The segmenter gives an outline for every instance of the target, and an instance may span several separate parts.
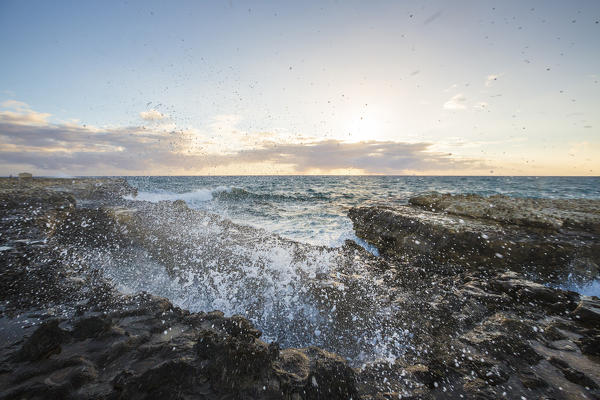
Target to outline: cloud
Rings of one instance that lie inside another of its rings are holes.
[[[19,111],[24,110],[30,110],[30,106],[26,103],[21,101],[10,99],[0,103],[0,107],[7,109],[15,110]]]
[[[16,125],[22,125],[26,126],[31,125],[36,126],[40,125],[44,125],[47,123],[47,119],[51,116],[51,114],[45,113],[30,112],[24,113],[19,113],[11,111],[0,111],[0,119],[9,123]]]
[[[388,141],[370,141],[354,143],[350,143],[337,140],[328,140],[303,144],[293,144],[273,145],[265,148],[239,152],[234,158],[221,159],[217,158],[214,162],[225,162],[240,161],[247,162],[268,161],[275,164],[292,164],[296,173],[306,173],[312,169],[331,170],[348,168],[360,170],[365,173],[384,174],[391,174],[406,173],[410,171],[445,170],[453,170],[473,167],[478,162],[470,160],[455,160],[446,153],[431,152],[432,143],[411,143]]]
[[[28,126],[26,125],[41,126],[47,124],[47,120],[52,115],[48,113],[39,113],[32,110],[28,104],[21,101],[10,99],[12,100],[7,100],[0,103],[0,120],[14,125],[21,125]]]
[[[433,143],[411,143],[391,141],[371,141],[351,143],[338,140],[310,141],[303,143],[287,142],[276,136],[266,133],[247,133],[254,140],[263,139],[253,144],[246,142],[240,149],[225,151],[207,151],[212,140],[220,141],[219,130],[246,137],[246,133],[235,128],[240,116],[216,116],[210,124],[212,131],[184,130],[165,131],[158,128],[150,129],[137,126],[109,128],[86,127],[73,122],[67,123],[32,122],[30,116],[35,111],[25,111],[17,116],[0,113],[0,174],[13,174],[24,168],[38,174],[100,175],[105,174],[117,175],[218,173],[222,171],[239,172],[241,167],[245,173],[283,172],[288,173],[329,173],[343,169],[372,174],[396,174],[435,171],[449,171],[472,170],[483,166],[479,160],[457,159],[446,153],[433,151]]]
[[[444,92],[448,92],[458,87],[458,84],[454,83],[444,90]]]
[[[160,112],[156,110],[152,109],[154,110],[144,111],[140,112],[139,114],[142,119],[146,121],[157,121],[162,120],[167,117],[166,116]]]
[[[489,87],[493,85],[501,76],[501,74],[490,74],[492,75],[488,75],[484,83],[486,87]]]
[[[467,101],[466,97],[462,94],[457,94],[450,99],[444,103],[443,107],[444,109],[453,110],[458,110],[465,109],[466,107],[466,101]]]

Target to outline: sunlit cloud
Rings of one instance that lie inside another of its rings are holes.
[[[0,103],[0,107],[6,109],[22,111],[23,110],[29,110],[30,106],[26,103],[21,101],[10,99]]]
[[[236,161],[252,162],[267,161],[276,164],[289,164],[294,166],[294,173],[305,173],[312,169],[317,169],[326,171],[340,169],[349,168],[371,174],[400,174],[412,171],[424,171],[457,170],[483,167],[484,163],[478,160],[458,160],[453,158],[446,153],[433,152],[431,143],[411,143],[387,141],[373,141],[350,143],[337,140],[328,140],[304,144],[286,144],[270,146],[266,148],[244,151],[237,154],[235,158],[215,158],[214,162],[226,163]]]
[[[457,94],[450,99],[444,103],[443,107],[444,109],[453,110],[459,110],[466,109],[466,101],[467,101],[466,97],[462,94]]]
[[[444,88],[444,92],[448,92],[452,90],[457,88],[458,86],[459,85],[455,83],[451,85],[445,89]]]
[[[28,104],[17,100],[6,100],[0,104],[0,121],[15,125],[21,125],[26,126],[28,125],[39,126],[47,124],[48,118],[52,115],[48,113],[41,113],[31,110]]]
[[[501,76],[501,74],[491,74],[487,76],[485,81],[484,83],[486,87],[489,87],[493,85]]]
[[[277,172],[294,173],[337,173],[341,171],[371,174],[396,174],[433,171],[455,171],[487,168],[481,160],[457,159],[446,153],[434,151],[432,143],[412,143],[393,141],[375,141],[347,142],[340,140],[316,140],[300,143],[287,140],[272,132],[246,132],[237,126],[243,117],[236,115],[217,115],[207,125],[207,130],[194,129],[165,131],[158,127],[153,129],[139,126],[102,128],[79,125],[74,120],[67,123],[49,123],[47,119],[33,120],[29,117],[34,111],[26,110],[22,113],[0,114],[0,169],[4,174],[16,173],[18,168],[26,168],[38,174],[48,173],[93,174],[99,170],[112,174],[163,174],[167,171],[176,174],[195,174],[225,171],[242,171],[246,173]],[[239,136],[241,145],[233,149],[222,149],[223,142]]]
[[[165,119],[166,117],[164,114],[158,111],[153,109],[154,110],[144,111],[140,112],[139,114],[142,119],[146,121],[157,121]]]

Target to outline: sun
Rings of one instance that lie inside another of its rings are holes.
[[[348,116],[346,126],[342,135],[344,141],[351,142],[361,142],[380,139],[383,133],[383,126],[382,117],[375,107],[368,109],[363,109]]]

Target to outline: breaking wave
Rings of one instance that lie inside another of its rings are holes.
[[[207,201],[212,200],[214,191],[225,191],[230,190],[227,188],[220,188],[216,189],[198,189],[190,192],[178,193],[166,191],[147,192],[143,191],[139,192],[136,196],[130,195],[123,197],[128,200],[148,201],[154,203],[161,201],[167,201],[182,200],[191,203]]]
[[[376,259],[356,246],[334,248],[304,244],[276,236],[267,231],[237,224],[216,215],[197,210],[181,209],[172,203],[144,204],[134,202],[131,216],[119,219],[119,230],[133,234],[134,242],[125,247],[74,248],[72,256],[86,261],[117,285],[118,290],[126,293],[147,292],[167,298],[180,307],[193,311],[221,310],[228,316],[240,314],[252,321],[263,333],[263,340],[278,342],[285,347],[303,347],[315,345],[344,356],[356,366],[375,360],[393,361],[404,352],[410,335],[397,318],[397,306],[389,302],[389,289],[375,272]]]
[[[308,195],[289,195],[273,193],[257,193],[236,187],[219,187],[212,189],[197,189],[192,191],[180,193],[165,191],[148,192],[144,191],[139,192],[136,196],[128,195],[124,198],[130,200],[147,201],[155,203],[161,201],[167,201],[182,200],[192,206],[198,202],[204,202],[213,200],[224,201],[245,201],[252,200],[273,201],[282,202],[325,200],[329,199],[329,195],[319,192],[311,193]]]
[[[244,200],[282,201],[302,201],[325,200],[330,198],[325,194],[316,192],[309,195],[288,195],[272,193],[256,193],[240,188],[234,187],[227,190],[217,190],[213,191],[213,198],[220,200],[231,200],[235,201]]]

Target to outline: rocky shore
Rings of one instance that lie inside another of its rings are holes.
[[[600,278],[600,201],[583,199],[560,200],[511,198],[504,196],[483,197],[475,195],[455,195],[432,193],[411,198],[407,207],[367,207],[350,209],[349,216],[353,221],[356,234],[378,248],[384,257],[398,261],[419,259],[430,261],[433,269],[453,266],[460,270],[482,268],[486,270],[502,271],[508,269],[524,273],[530,278],[547,282],[563,282],[568,278],[584,281]]]
[[[434,382],[434,397],[509,398],[598,398],[600,379],[600,302],[597,297],[581,296],[577,293],[552,288],[548,285],[569,278],[581,283],[599,279],[600,245],[598,230],[600,202],[591,200],[542,200],[431,193],[411,198],[406,206],[352,208],[349,213],[357,235],[376,247],[403,284],[396,300],[403,303],[401,318],[410,322],[417,353],[406,352],[404,363],[414,363],[404,371],[420,366]]]
[[[600,300],[548,286],[570,275],[583,282],[598,278],[600,201],[558,201],[430,194],[412,198],[409,205],[395,208],[369,207],[350,210],[357,235],[379,248],[381,257],[375,257],[351,241],[338,250],[294,243],[252,228],[238,226],[219,217],[187,208],[184,202],[149,203],[122,199],[136,190],[120,179],[0,179],[0,399],[70,398],[103,399],[157,398],[260,399],[522,398],[591,399],[600,397]],[[184,287],[200,282],[209,296],[215,281],[197,280],[212,275],[251,282],[243,288],[256,291],[230,294],[230,302],[243,297],[249,308],[244,316],[226,316],[210,309],[190,311],[156,295],[117,287],[110,274],[129,273],[129,262],[142,256],[164,267],[168,278]],[[306,337],[303,327],[314,320],[279,322],[281,315],[260,313],[277,296],[288,296],[288,304],[314,304],[325,325],[313,327],[314,336]],[[385,338],[397,335],[402,351],[393,359],[359,358],[368,342],[352,343],[353,332],[375,340],[374,331]],[[268,276],[267,259],[276,250],[289,258],[289,266],[314,264],[314,272],[301,271],[283,285],[284,275]],[[260,322],[286,344],[265,340],[250,319]],[[335,269],[321,268],[325,258]],[[98,267],[112,262],[112,268]]]

